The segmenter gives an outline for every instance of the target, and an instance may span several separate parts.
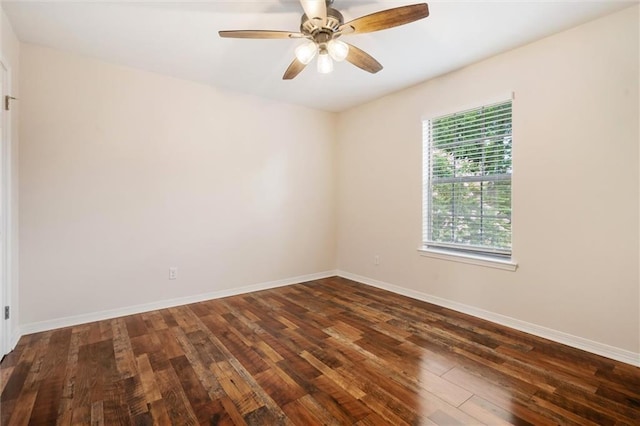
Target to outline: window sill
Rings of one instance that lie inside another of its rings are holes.
[[[417,248],[421,256],[429,257],[444,260],[457,262],[510,271],[516,271],[518,264],[512,260],[492,258],[493,257],[472,254],[455,252],[433,248],[426,247]]]

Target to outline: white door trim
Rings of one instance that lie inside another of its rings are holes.
[[[12,146],[11,112],[4,109],[4,95],[12,95],[12,72],[8,62],[2,54],[0,54],[0,71],[4,71],[6,79],[5,86],[2,91],[3,98],[1,99],[0,106],[2,113],[2,146],[0,146],[0,240],[1,247],[0,254],[0,275],[2,298],[2,305],[0,305],[0,320],[2,324],[2,342],[0,342],[0,357],[12,350],[16,343],[12,325],[15,310],[12,304],[12,239],[12,183]],[[10,319],[4,320],[4,306],[10,306],[11,312]]]

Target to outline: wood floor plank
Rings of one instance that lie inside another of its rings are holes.
[[[460,409],[471,416],[485,424],[500,426],[512,425],[521,426],[533,426],[531,423],[514,415],[508,411],[501,408],[475,395],[461,405]]]
[[[10,400],[15,400],[19,395],[30,371],[33,363],[25,361],[20,363],[15,367],[8,371],[11,373],[8,378],[2,378],[6,380],[6,382],[3,386],[3,390],[0,397],[0,401],[3,403]]]
[[[126,378],[136,374],[135,365],[135,357],[131,345],[130,339],[128,334],[125,319],[119,318],[114,320],[112,324],[113,338],[113,344],[117,368],[120,376],[120,378]]]
[[[90,419],[91,417],[91,425],[101,426],[104,425],[104,416],[103,401],[96,401],[91,406]]]
[[[315,410],[312,411],[310,410],[298,400],[293,400],[285,405],[283,409],[286,414],[293,423],[301,425],[317,426],[329,424],[322,421],[320,417],[317,416]]]
[[[640,369],[424,302],[337,277],[319,280],[23,336],[14,351],[0,363],[0,424],[131,425],[388,425],[417,424],[426,425],[592,425],[637,424],[640,417]]]
[[[224,392],[220,383],[210,368],[217,361],[209,355],[211,350],[218,351],[214,343],[209,340],[204,332],[193,332],[188,335],[179,332],[179,329],[175,329],[177,337],[185,351],[185,356],[194,372],[200,384],[208,394],[211,400],[215,400],[224,396]],[[182,359],[183,357],[172,358],[171,362],[177,359]]]
[[[358,386],[345,377],[338,371],[330,367],[305,350],[301,353],[301,357],[310,363],[314,367],[323,373],[323,375],[332,381],[356,399],[360,399],[366,396],[365,392],[361,390]]]
[[[280,407],[283,407],[289,403],[296,400],[306,394],[304,389],[300,386],[292,379],[284,373],[278,368],[270,368],[254,376],[259,384]]]
[[[193,409],[190,404],[183,390],[179,380],[173,368],[169,368],[156,372],[156,376],[161,393],[163,397],[164,406],[171,424],[195,425],[199,424]]]
[[[171,359],[171,363],[173,367],[192,408],[193,409],[200,424],[206,423],[210,423],[215,413],[212,409],[214,407],[207,391],[202,384],[192,366],[186,356]]]
[[[228,361],[218,362],[213,366],[214,372],[219,379],[222,386],[226,394],[234,403],[241,415],[245,415],[263,406],[255,396],[255,390],[242,377],[233,367]]]
[[[103,396],[102,404],[103,414],[104,418],[108,419],[109,423],[116,424],[125,425],[134,423],[126,399],[127,394],[125,381],[131,378],[119,379],[118,380],[117,375],[112,375],[113,379],[106,383]]]
[[[73,411],[73,403],[75,384],[77,374],[79,349],[82,343],[86,343],[90,341],[89,333],[76,333],[74,329],[71,338],[70,346],[66,362],[66,369],[64,379],[64,386],[62,394],[62,398],[58,410],[58,422],[62,424],[70,424],[72,419]]]
[[[152,368],[148,358],[147,354],[142,354],[136,358],[137,366],[140,376],[141,383],[143,388],[146,403],[149,404],[155,401],[161,400],[162,396],[158,388]]]
[[[457,367],[444,374],[442,378],[463,388],[475,395],[482,397],[491,402],[497,405],[507,409],[513,401],[518,398],[524,400],[528,399],[535,393],[536,388],[532,385],[523,390],[515,388],[510,389],[508,386],[504,386],[500,379],[495,377],[494,371],[483,371],[484,375],[477,375],[473,372],[467,369]]]
[[[51,419],[53,407],[51,403],[42,397],[38,404],[38,409],[32,417],[41,387],[44,382],[43,393],[57,399],[61,393],[61,389],[53,389],[59,370],[61,360],[55,358],[56,354],[60,355],[70,337],[69,329],[51,332],[45,332],[43,336],[46,346],[35,344],[33,351],[25,350],[24,356],[28,359],[33,355],[33,361],[13,407],[13,413],[9,413],[9,424],[26,424],[33,417],[37,418],[36,424],[44,424]]]
[[[31,423],[33,408],[38,394],[37,390],[33,390],[22,393],[19,400],[13,405],[8,406],[11,410],[6,424],[15,425],[26,425]],[[45,422],[41,422],[38,417],[35,418],[39,419],[33,422],[36,424],[46,424]]]
[[[214,415],[214,424],[224,424],[228,422],[234,425],[246,425],[247,423],[238,410],[236,406],[233,402],[228,396],[224,396],[220,401],[220,403],[224,410],[219,412]],[[256,413],[261,409],[259,408],[250,413],[246,415],[248,416]],[[255,423],[252,421],[248,424],[261,424],[259,423]]]
[[[363,419],[373,412],[372,410],[363,403],[361,399],[356,398],[339,385],[324,375],[322,375],[315,379],[314,383],[322,393],[316,394],[316,398],[321,399],[326,399],[328,398],[335,403],[335,409],[343,412],[345,416],[358,420]]]
[[[52,334],[49,344],[50,349],[45,356],[41,368],[41,372],[38,378],[40,382],[36,399],[34,402],[31,412],[34,417],[40,419],[41,423],[52,423],[56,421],[60,402],[64,385],[63,381],[66,370],[66,361],[69,350],[71,339],[71,329],[67,328],[58,330]]]
[[[134,418],[148,412],[148,408],[144,390],[142,384],[140,375],[136,375],[122,380],[125,394],[124,395],[124,401],[128,408],[132,418]]]
[[[160,400],[156,400],[150,403],[149,406],[151,415],[154,422],[159,425],[167,425],[171,424],[171,420],[168,413],[166,409],[165,401],[161,399]]]

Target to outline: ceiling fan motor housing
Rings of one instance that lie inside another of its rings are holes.
[[[343,15],[337,10],[327,6],[327,19],[324,25],[321,23],[308,18],[306,14],[303,14],[301,18],[300,32],[310,38],[315,39],[318,33],[325,33],[328,37],[325,42],[331,39],[333,35],[344,22]]]

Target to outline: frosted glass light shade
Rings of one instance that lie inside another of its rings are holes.
[[[312,41],[309,41],[297,47],[294,52],[297,59],[302,63],[306,65],[314,58],[318,50],[316,43]]]
[[[348,55],[349,51],[349,45],[339,40],[329,40],[327,47],[329,53],[334,60],[340,62],[346,59]]]
[[[320,73],[324,74],[329,73],[333,71],[333,62],[331,58],[327,52],[326,51],[324,52],[319,54],[317,62],[317,71]]]

